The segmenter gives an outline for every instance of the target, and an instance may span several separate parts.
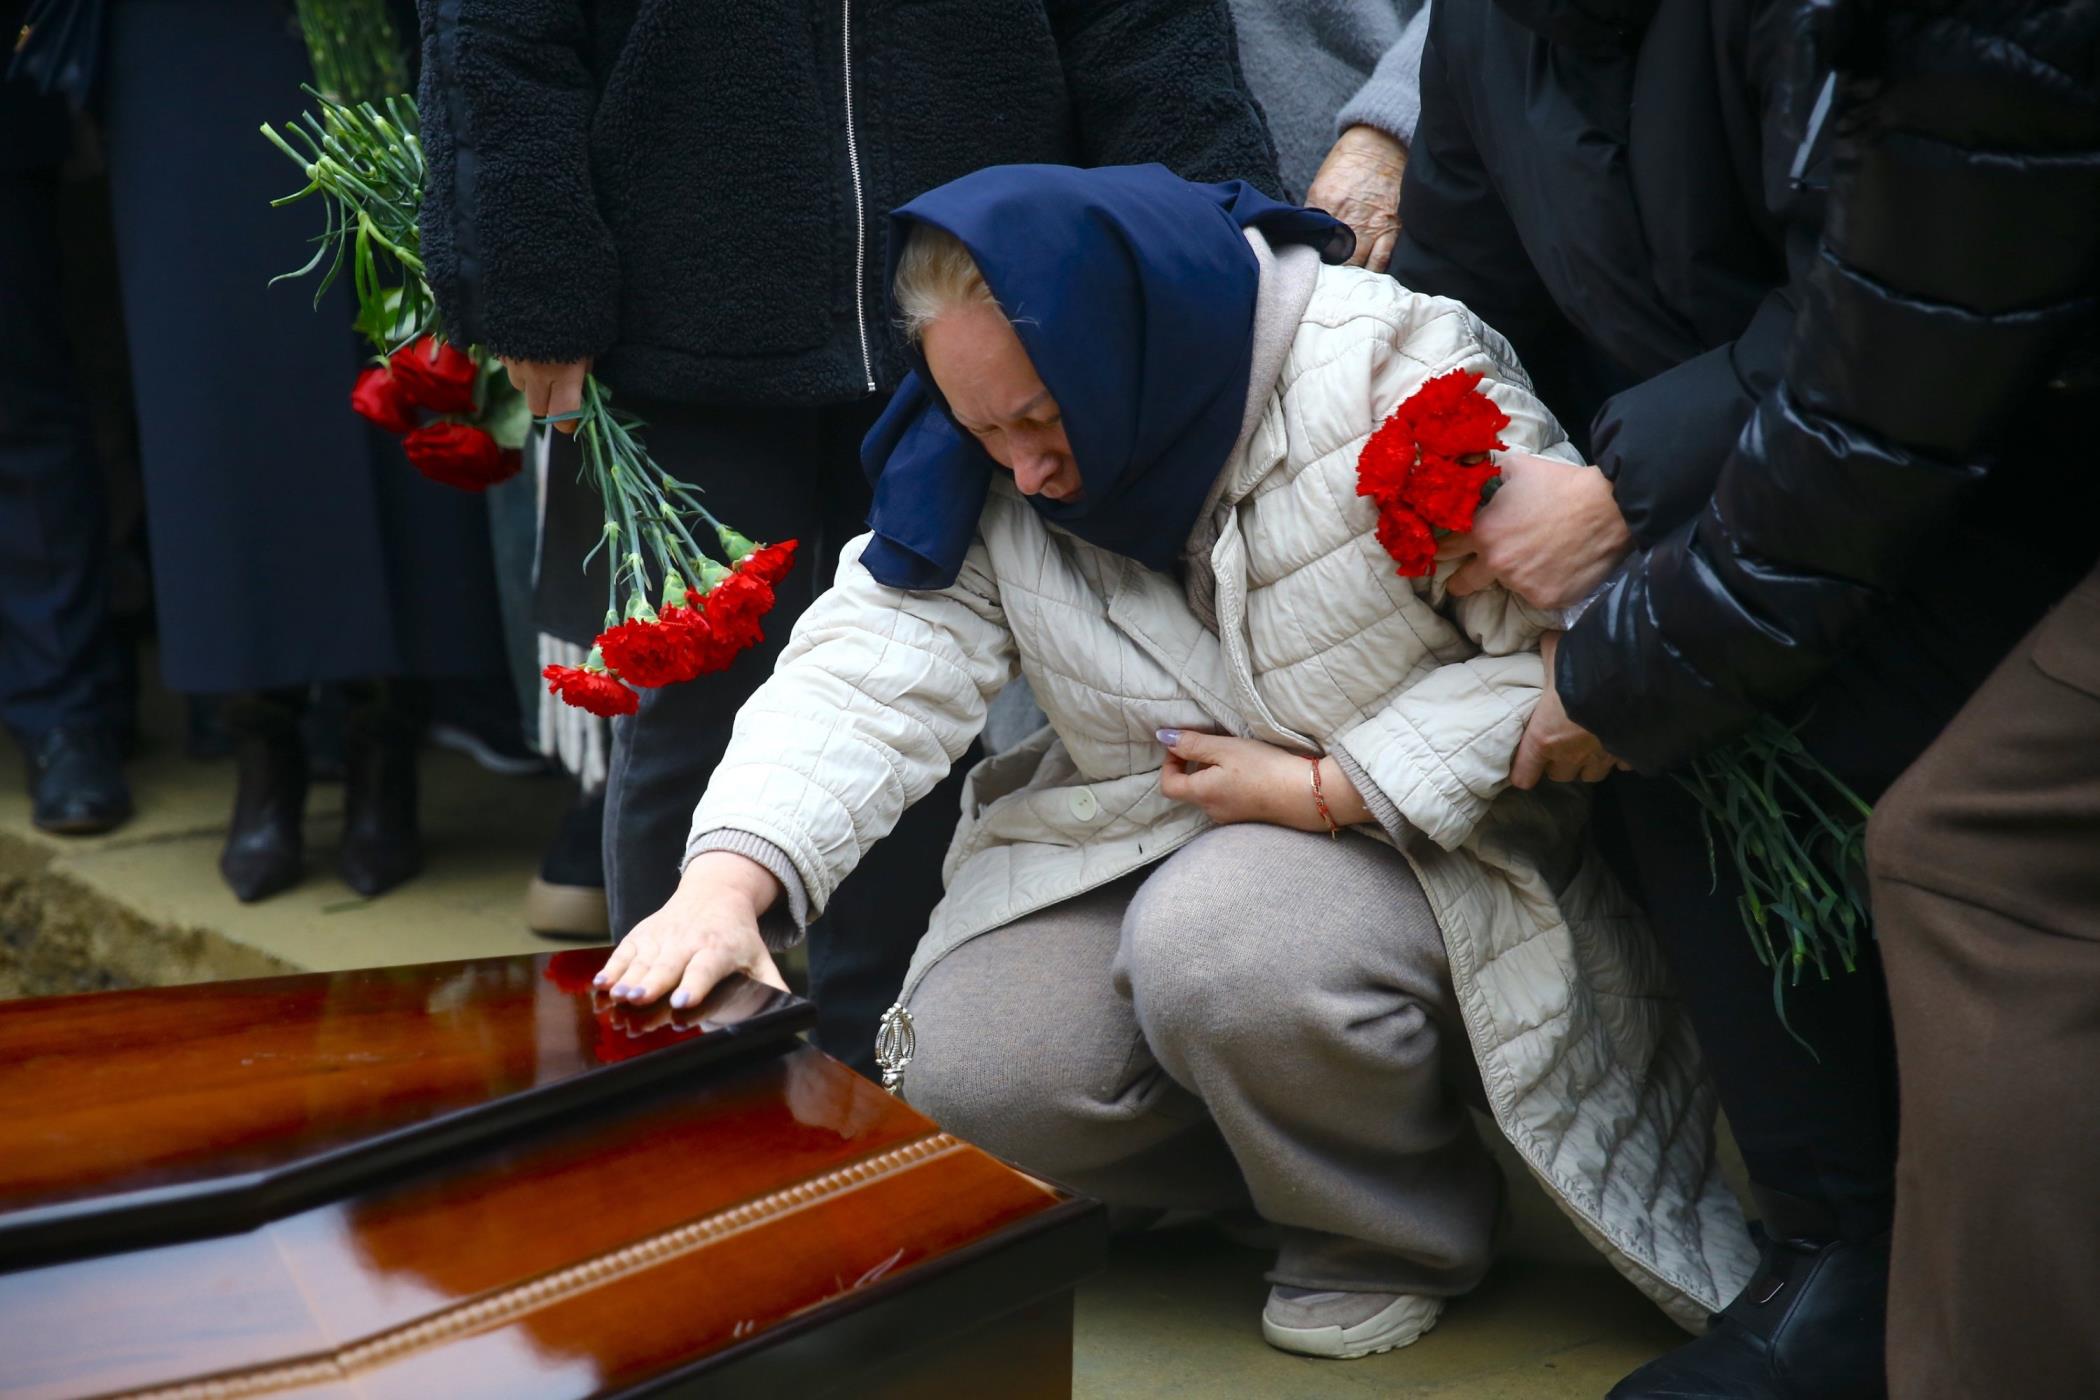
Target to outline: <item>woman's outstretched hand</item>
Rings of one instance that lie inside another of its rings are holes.
[[[1218,824],[1260,822],[1317,833],[1329,829],[1312,798],[1309,758],[1261,741],[1164,728],[1157,735],[1166,750],[1161,779],[1161,792],[1170,799],[1192,803]],[[1321,790],[1336,825],[1346,827],[1370,820],[1370,813],[1356,789],[1331,757],[1321,762]]]
[[[619,943],[593,983],[617,1000],[646,1005],[670,994],[672,1007],[694,1006],[733,971],[784,991],[786,986],[759,932],[758,919],[782,893],[779,881],[759,863],[727,851],[699,854],[688,865],[677,890],[663,908],[643,921]]]

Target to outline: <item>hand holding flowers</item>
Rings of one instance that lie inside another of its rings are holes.
[[[600,545],[610,564],[605,627],[583,667],[547,667],[550,692],[599,716],[633,714],[640,700],[633,689],[679,683],[722,669],[762,637],[760,623],[792,562],[794,541],[764,547],[716,519],[702,504],[699,491],[658,466],[638,439],[639,421],[611,410],[610,392],[589,373],[589,366],[505,362],[479,348],[455,346],[445,340],[420,256],[419,212],[426,173],[414,101],[406,96],[350,104],[308,89],[321,107],[280,133],[266,124],[262,134],[300,166],[309,183],[279,206],[321,195],[326,221],[315,257],[292,277],[321,270],[321,292],[348,268],[359,307],[357,327],[381,353],[352,389],[353,409],[401,438],[410,461],[424,476],[476,492],[516,473],[528,430],[536,419],[579,437],[585,477],[605,502]]]

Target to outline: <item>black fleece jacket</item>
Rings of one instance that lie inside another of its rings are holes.
[[[426,261],[449,332],[502,355],[542,360],[595,357],[606,379],[625,395],[697,403],[794,405],[846,401],[894,384],[903,369],[880,286],[887,211],[928,189],[990,164],[1032,162],[1092,165],[1158,161],[1194,180],[1244,178],[1270,192],[1280,189],[1274,145],[1241,75],[1227,0],[748,0],[734,5],[668,0],[422,0],[425,62],[420,101],[430,172],[421,230]]]

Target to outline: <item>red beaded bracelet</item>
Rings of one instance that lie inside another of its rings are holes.
[[[1331,839],[1339,838],[1340,828],[1334,819],[1322,789],[1321,770],[1322,759],[1316,757],[1311,759],[1310,787],[1317,813],[1326,824]]]

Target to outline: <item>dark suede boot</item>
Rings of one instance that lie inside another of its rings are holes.
[[[1886,1393],[1884,1350],[1890,1235],[1852,1242],[1836,1238],[1835,1221],[1816,1203],[1753,1187],[1763,1219],[1763,1258],[1749,1284],[1702,1336],[1637,1370],[1609,1392],[1608,1400],[1884,1400]]]
[[[347,884],[364,898],[376,897],[419,873],[423,864],[418,815],[418,751],[427,714],[424,688],[416,682],[389,680],[347,686],[349,705],[344,728],[344,829],[339,871]]]
[[[245,693],[227,698],[221,712],[225,731],[231,736],[239,768],[233,821],[219,862],[223,878],[239,899],[250,903],[289,888],[300,878],[303,862],[303,816],[308,783],[307,763],[299,726],[305,703],[305,690]]]

